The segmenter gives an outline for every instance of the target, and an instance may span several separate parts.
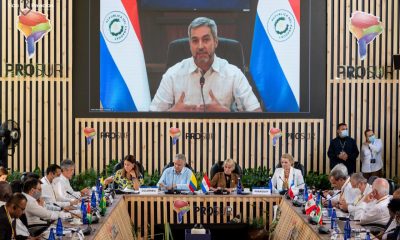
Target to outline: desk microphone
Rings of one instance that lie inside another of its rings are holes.
[[[82,217],[66,209],[65,209],[59,205],[55,203],[52,203],[52,205],[53,205],[60,208],[64,211],[68,212],[69,213],[73,216],[78,217],[76,218],[82,219]]]
[[[79,198],[75,196],[75,195],[68,191],[65,192],[70,195],[76,199],[80,200],[79,199]]]
[[[204,96],[203,89],[203,87],[205,83],[205,79],[203,75],[202,75],[200,79],[201,93],[203,104],[204,108],[204,112],[206,112],[206,108]]]
[[[341,190],[339,190],[339,191],[328,198],[323,197],[323,195],[320,195],[327,200],[323,201],[325,202],[328,201],[332,199],[336,196],[340,194],[341,192]]]

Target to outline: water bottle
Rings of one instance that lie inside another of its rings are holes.
[[[344,227],[344,235],[346,239],[350,239],[351,237],[351,229],[350,220],[348,216],[346,219],[346,221]]]
[[[99,187],[99,191],[97,192],[98,194],[98,201],[100,202],[102,198],[103,187],[100,185]]]
[[[82,207],[81,205],[82,217],[82,223],[84,224],[88,224],[87,215],[87,210],[85,204],[83,203]]]
[[[96,207],[96,203],[97,201],[96,196],[94,191],[92,191],[91,200],[91,205],[94,210]]]
[[[365,240],[371,240],[370,234],[370,230],[368,228],[366,231],[366,235]]]
[[[242,186],[241,179],[242,178],[238,177],[237,190],[237,194],[242,194],[243,191]]]
[[[273,188],[272,179],[269,180],[268,189],[269,189],[271,194],[273,193]]]
[[[55,240],[54,229],[52,228],[51,227],[49,235],[48,240]]]
[[[328,203],[328,208],[327,206],[328,210],[328,217],[331,217],[332,216],[332,212],[333,208],[331,200],[329,198]]]
[[[306,184],[305,185],[304,192],[304,196],[303,197],[305,202],[308,201],[308,188]]]
[[[331,229],[335,229],[336,227],[336,217],[337,217],[335,209],[332,210],[331,223]]]
[[[56,236],[61,238],[63,235],[63,227],[61,218],[58,218],[56,228]]]

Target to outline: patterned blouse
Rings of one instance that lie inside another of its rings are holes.
[[[114,177],[114,181],[117,185],[118,186],[117,188],[122,190],[126,188],[130,189],[134,189],[133,183],[134,179],[130,180],[125,177],[126,176],[122,176],[122,169],[121,169],[116,172]]]

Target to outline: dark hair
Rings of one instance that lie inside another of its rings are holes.
[[[12,190],[13,193],[20,193],[22,192],[23,184],[21,180],[15,180],[10,183]]]
[[[23,200],[27,201],[27,198],[21,193],[14,193],[7,202],[6,205],[7,206],[15,205],[19,205],[19,203]]]
[[[6,168],[2,166],[0,166],[0,176],[4,175],[8,175],[8,172]]]
[[[133,171],[135,171],[137,177],[139,177],[140,174],[136,159],[134,155],[127,155],[126,157],[125,155],[124,161],[127,161],[133,164]],[[130,180],[132,179],[132,176],[126,172],[124,166],[122,166],[122,173],[121,175],[126,178]]]
[[[393,198],[393,200],[392,198],[388,204],[388,209],[392,212],[397,213],[395,212],[400,212],[400,199],[397,199]]]
[[[24,182],[23,187],[23,192],[25,193],[29,193],[30,190],[37,187],[38,184],[41,183],[38,179],[32,178]]]
[[[23,183],[28,180],[34,178],[34,179],[38,179],[41,177],[37,174],[32,172],[26,172],[22,174],[21,179],[22,183]]]
[[[7,182],[0,182],[0,201],[7,202],[12,195],[12,189],[9,183]]]
[[[56,164],[52,164],[48,166],[46,170],[46,175],[50,175],[48,174],[53,173],[55,174],[57,169],[61,169],[61,167]]]
[[[374,131],[371,129],[367,128],[364,132],[365,137],[366,135],[366,133],[370,131]]]
[[[342,126],[347,126],[347,124],[345,123],[339,123],[337,126],[337,130]]]

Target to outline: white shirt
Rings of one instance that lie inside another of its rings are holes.
[[[55,192],[57,202],[58,201],[64,202],[74,200],[81,197],[81,193],[77,191],[74,191],[70,184],[69,179],[67,179],[62,173],[59,178],[55,179],[53,182],[54,185],[53,185]],[[75,198],[66,192],[72,193],[76,198]]]
[[[373,201],[369,203],[363,202],[360,205],[362,206],[363,210],[359,216],[360,224],[367,224],[372,223],[377,224],[386,225],[390,219],[390,217],[389,210],[387,206],[391,199],[391,198],[390,194],[376,201]]]
[[[368,173],[377,171],[381,169],[382,169],[383,165],[382,160],[382,141],[379,139],[375,139],[374,143],[368,143],[366,142],[362,144],[360,157],[362,164],[362,172],[364,173]],[[375,163],[371,163],[371,159],[375,159]]]
[[[51,211],[42,206],[38,204],[37,200],[35,199],[31,196],[29,194],[23,193],[27,199],[27,203],[25,211],[26,217],[27,217],[28,225],[39,224],[44,224],[48,223],[42,220],[58,220],[56,219],[61,218],[63,219],[71,217],[70,213],[62,212]]]
[[[211,98],[208,91],[212,90],[219,103],[232,111],[254,111],[261,106],[243,72],[233,65],[228,63],[225,59],[221,59],[214,55],[214,61],[210,69],[204,75],[205,82],[203,88],[203,92],[205,104],[211,103]],[[185,95],[184,103],[187,105],[203,105],[200,83],[201,74],[192,57],[180,62],[169,68],[163,76],[162,80],[150,106],[150,111],[166,111],[175,105],[184,91]]]
[[[294,187],[292,187],[292,190],[295,195],[297,195],[300,188],[303,189],[304,187],[304,180],[301,171],[292,167],[290,169],[288,181],[288,187],[290,188],[291,184],[294,179]],[[284,170],[283,168],[276,168],[274,174],[272,178],[273,191],[274,193],[278,193],[283,190]]]
[[[351,204],[354,203],[354,202],[360,194],[360,190],[358,188],[354,189],[352,187],[350,181],[350,177],[348,177],[343,185],[341,189],[341,193],[337,195],[335,191],[335,195],[336,194],[334,197],[330,198],[330,196],[327,197],[332,200],[330,201],[336,201],[336,202],[340,200],[340,197],[344,197],[345,200],[347,204]]]
[[[360,194],[353,203],[348,205],[348,210],[349,214],[355,218],[355,219],[359,219],[360,218],[360,214],[362,214],[363,210],[363,205],[361,204],[367,195],[372,192],[372,187],[371,185],[367,183],[363,193]]]
[[[46,203],[47,204],[52,204],[54,203],[61,207],[71,206],[70,205],[70,201],[57,201],[56,198],[56,194],[54,188],[54,183],[50,183],[50,182],[45,175],[41,180],[42,184],[41,186],[42,188],[42,196]],[[57,179],[56,177],[55,181]]]

